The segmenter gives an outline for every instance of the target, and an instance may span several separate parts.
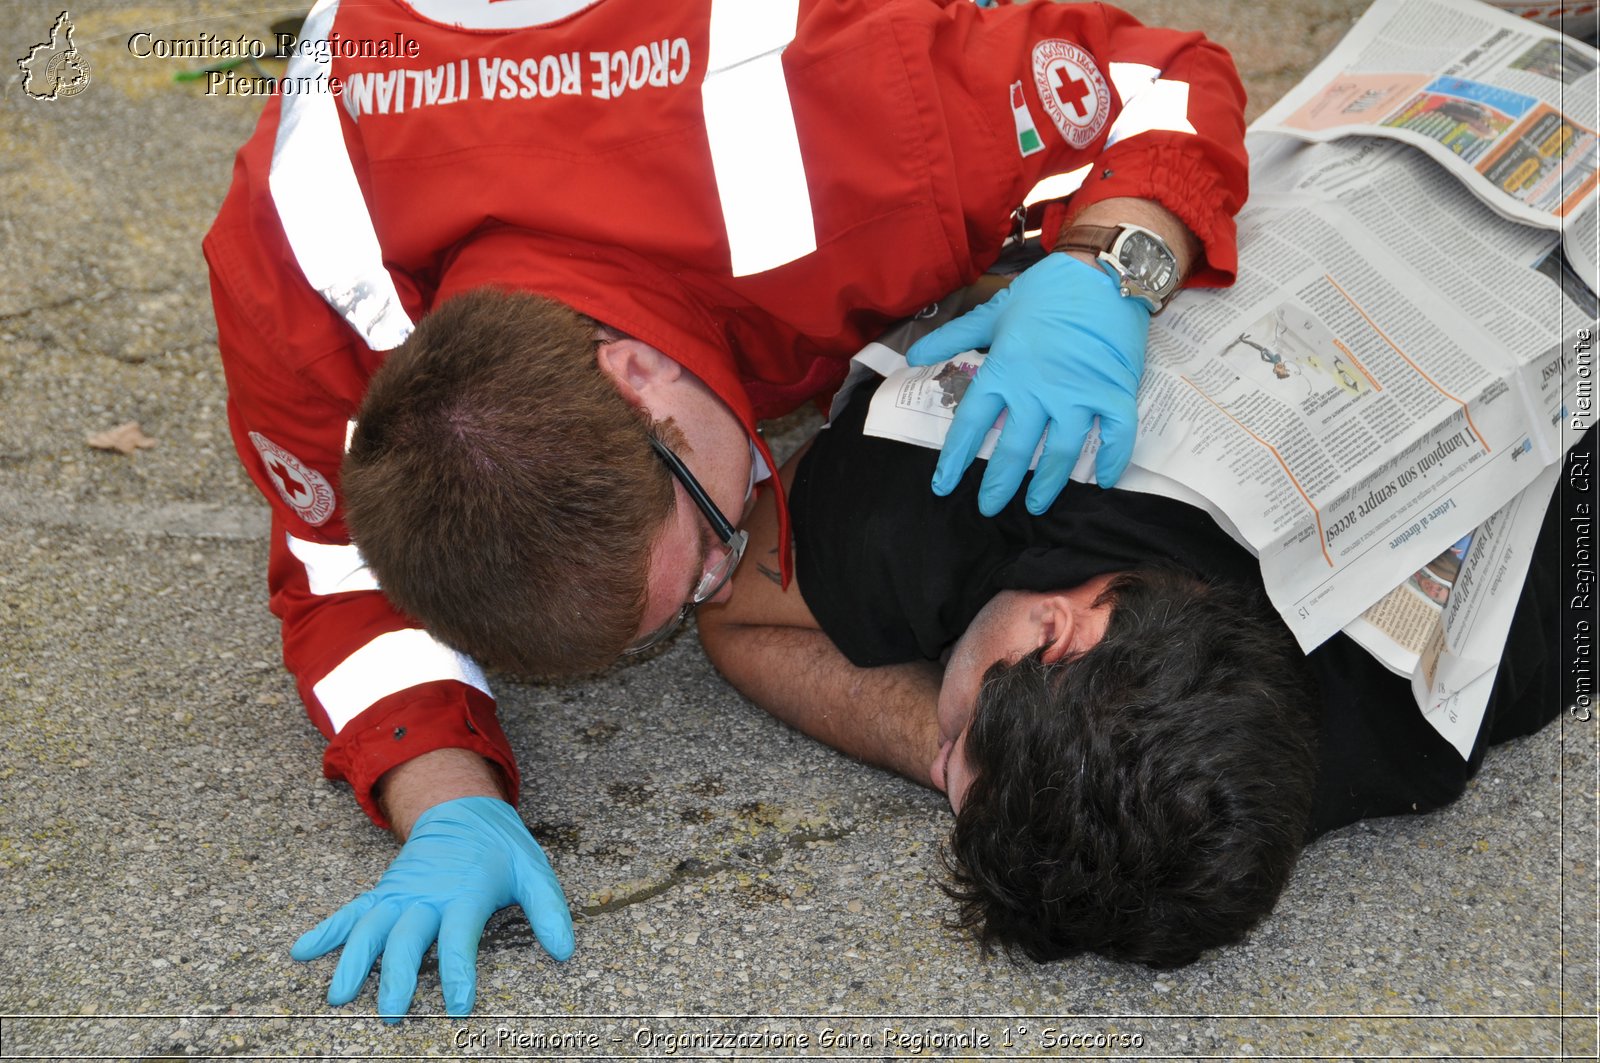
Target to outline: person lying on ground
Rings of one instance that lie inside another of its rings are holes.
[[[862,433],[871,386],[862,386],[831,424],[781,470],[790,491],[797,578],[785,589],[772,564],[783,544],[771,507],[759,503],[748,524],[751,557],[729,602],[703,611],[698,625],[707,654],[734,686],[776,717],[835,748],[945,792],[956,817],[948,848],[950,892],[984,945],[1002,945],[1044,962],[1086,951],[1158,967],[1178,966],[1240,938],[1271,911],[1305,842],[1359,819],[1433,810],[1459,797],[1489,746],[1536,730],[1558,713],[1556,508],[1547,516],[1476,745],[1466,760],[1424,720],[1408,685],[1341,633],[1305,656],[1265,601],[1257,563],[1201,510],[1162,497],[1071,483],[1042,515],[1015,501],[990,520],[977,519],[971,505],[979,477],[970,473],[947,499],[916,489],[938,458],[935,451]]]

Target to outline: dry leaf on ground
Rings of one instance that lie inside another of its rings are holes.
[[[107,430],[87,437],[88,445],[97,449],[112,450],[125,454],[132,454],[141,449],[147,449],[155,446],[157,441],[144,433],[139,423],[135,421],[130,421]]]

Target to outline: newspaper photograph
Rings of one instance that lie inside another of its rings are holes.
[[[1411,144],[1450,168],[1470,191],[1494,209],[1526,224],[1562,230],[1585,205],[1592,207],[1600,151],[1596,49],[1563,34],[1473,0],[1378,0],[1330,55],[1254,124],[1255,129],[1323,141],[1353,134],[1387,137]],[[1575,267],[1591,287],[1595,287],[1594,242],[1571,239]]]

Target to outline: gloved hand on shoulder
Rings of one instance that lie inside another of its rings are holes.
[[[1035,263],[990,300],[916,341],[906,355],[912,366],[932,365],[973,349],[988,348],[988,355],[959,404],[935,472],[932,490],[942,496],[953,491],[1002,411],[1007,417],[982,482],[978,505],[985,516],[997,514],[1016,493],[1042,436],[1046,443],[1027,495],[1028,510],[1036,515],[1045,511],[1065,486],[1096,416],[1100,419],[1101,444],[1096,461],[1096,479],[1103,488],[1113,486],[1131,460],[1137,425],[1136,395],[1143,372],[1150,311],[1142,300],[1121,296],[1118,281],[1102,269],[1058,251]]]

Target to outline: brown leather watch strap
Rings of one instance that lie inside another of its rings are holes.
[[[1122,231],[1120,226],[1075,225],[1061,230],[1051,250],[1056,251],[1078,250],[1097,255],[1109,251]]]

